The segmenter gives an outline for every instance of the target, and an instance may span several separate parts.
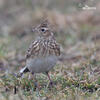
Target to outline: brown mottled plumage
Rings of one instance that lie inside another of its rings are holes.
[[[31,72],[34,73],[46,72],[46,73],[55,66],[58,59],[58,56],[60,56],[60,48],[54,37],[53,33],[50,29],[49,24],[47,20],[43,21],[40,25],[33,29],[33,30],[37,31],[38,36],[35,41],[32,42],[26,53],[26,64],[25,68],[23,68],[20,72],[20,73],[27,72],[24,70],[29,69],[27,70]],[[49,75],[48,77],[50,78]]]
[[[36,30],[40,32],[40,37],[36,39],[36,40],[32,42],[26,53],[26,59],[30,58],[31,56],[33,58],[35,56],[45,56],[54,55],[59,56],[60,54],[60,48],[53,35],[53,34],[48,27],[48,22],[46,21],[42,23],[41,23],[38,28],[38,29]],[[47,29],[45,32],[41,32],[41,30],[44,31],[41,29]]]

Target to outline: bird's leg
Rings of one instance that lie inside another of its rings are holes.
[[[32,76],[33,76],[35,81],[34,80],[34,84],[35,88],[34,86],[35,92],[36,90],[40,98],[40,92],[39,91],[40,87],[37,81],[36,76],[33,72],[31,72]],[[40,99],[39,98],[39,100],[40,100]]]
[[[53,81],[52,81],[48,72],[46,72],[47,75],[50,82],[50,85],[53,85]]]
[[[38,88],[39,90],[40,87],[37,81],[36,77],[32,71],[31,75],[32,73],[32,77],[34,77],[35,83],[34,81],[35,89]]]

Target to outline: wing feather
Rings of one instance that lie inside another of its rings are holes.
[[[41,41],[33,41],[28,49],[26,53],[26,59],[30,57],[34,58],[32,57],[40,55],[43,56],[45,55],[46,56],[47,55],[51,55],[60,56],[60,46],[55,42],[57,41],[50,41],[48,42],[47,40],[47,44],[45,40],[45,42]],[[49,53],[50,54],[48,54],[48,53]]]
[[[39,41],[33,41],[29,47],[26,53],[26,59],[30,57],[31,55],[34,56],[38,53],[35,52],[38,52],[40,48],[39,45]]]
[[[48,45],[50,55],[51,54],[55,54],[56,56],[60,56],[60,46],[55,42],[57,41],[51,41]]]

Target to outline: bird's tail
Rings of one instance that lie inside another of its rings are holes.
[[[25,73],[30,72],[28,68],[26,66],[20,70],[18,74],[18,77],[20,77]]]

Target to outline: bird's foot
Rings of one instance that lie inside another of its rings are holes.
[[[36,89],[40,90],[40,85],[36,82],[34,82],[34,87],[35,91]]]
[[[52,81],[49,82],[49,87],[52,87],[56,84]]]
[[[53,86],[54,84],[54,82],[52,81],[50,81],[49,85]]]

